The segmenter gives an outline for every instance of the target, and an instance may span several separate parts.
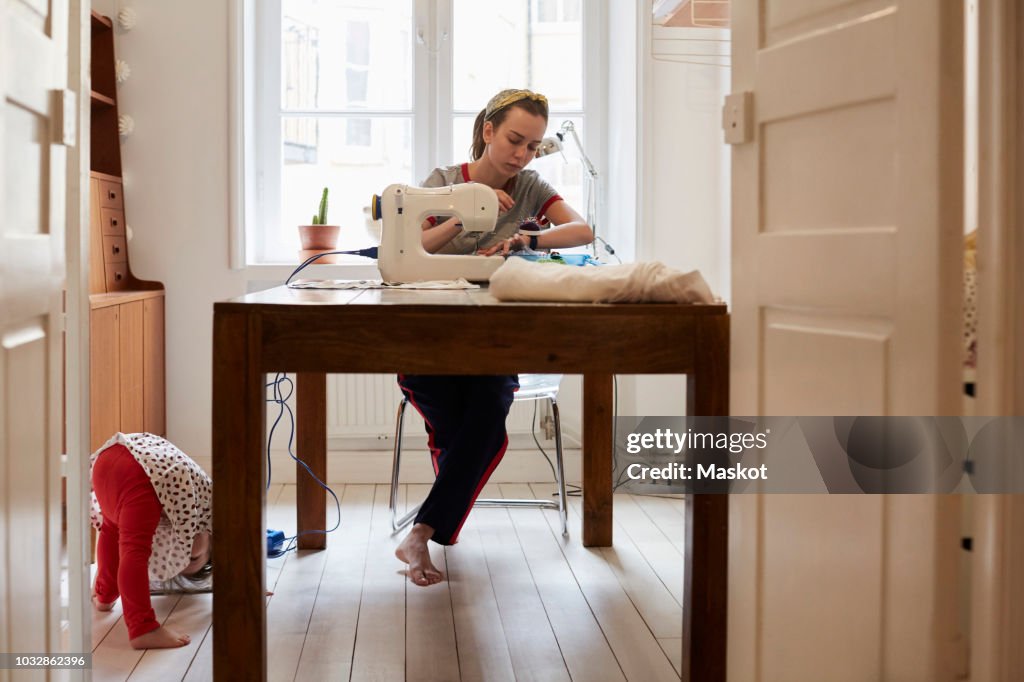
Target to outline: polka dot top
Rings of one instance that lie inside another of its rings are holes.
[[[190,562],[194,536],[203,531],[212,531],[212,481],[199,465],[167,440],[149,433],[122,434],[118,433],[91,456],[91,468],[98,458],[110,445],[121,444],[127,448],[149,477],[162,508],[161,518],[154,536],[148,570],[150,580],[167,581],[181,573]],[[102,524],[102,511],[93,492],[91,497],[90,520],[98,531]]]

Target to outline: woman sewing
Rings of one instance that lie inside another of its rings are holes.
[[[421,185],[425,187],[439,187],[466,182],[481,182],[496,191],[500,213],[493,233],[464,234],[457,217],[441,216],[429,218],[423,223],[423,247],[430,253],[495,255],[527,248],[534,250],[588,245],[593,239],[592,227],[535,172],[524,168],[534,158],[548,126],[547,98],[527,90],[503,90],[491,99],[475,120],[469,163],[435,169]],[[396,551],[396,556],[409,565],[408,574],[412,583],[423,586],[439,583],[444,577],[431,561],[427,543],[431,540],[442,545],[453,545],[477,497],[509,444],[504,423],[519,381],[515,375],[489,376],[449,376],[399,375],[399,387],[424,418],[436,479],[419,512],[410,531]],[[531,235],[520,234],[519,224],[528,219],[543,229]]]

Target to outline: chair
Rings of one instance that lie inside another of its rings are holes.
[[[476,499],[474,507],[537,507],[558,509],[560,516],[563,535],[567,535],[567,510],[559,410],[557,403],[557,395],[562,375],[558,374],[519,374],[520,388],[514,394],[513,402],[547,400],[551,406],[555,432],[555,472],[558,501],[535,499]],[[405,410],[409,400],[403,395],[397,414],[392,476],[389,500],[392,527],[395,532],[410,524],[422,505],[418,505],[400,518],[397,518],[397,498],[399,481]]]

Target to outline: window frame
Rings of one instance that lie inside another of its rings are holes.
[[[229,267],[236,270],[286,265],[268,260],[259,261],[266,216],[280,216],[279,191],[266,191],[281,186],[282,145],[280,119],[280,66],[281,0],[229,0],[229,50],[233,61],[229,81],[229,131],[230,211]],[[411,117],[413,178],[423,178],[453,149],[452,122],[456,116],[472,113],[453,109],[452,36],[454,0],[412,0],[413,72],[411,109],[301,112],[319,117]],[[603,144],[605,111],[607,51],[603,40],[607,1],[581,3],[583,87],[583,110],[552,112],[551,125],[557,127],[561,118],[582,117],[580,129],[587,155],[599,169],[605,167],[606,150]],[[599,189],[596,222],[604,222],[604,194]],[[365,261],[358,261],[358,270],[366,272]]]

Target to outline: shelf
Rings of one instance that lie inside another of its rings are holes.
[[[90,309],[94,310],[100,308],[152,298],[163,297],[166,291],[162,289],[120,291],[107,293],[98,293],[90,295]]]
[[[100,108],[113,107],[116,105],[115,100],[94,90],[92,90],[90,94],[91,104],[92,108]]]

